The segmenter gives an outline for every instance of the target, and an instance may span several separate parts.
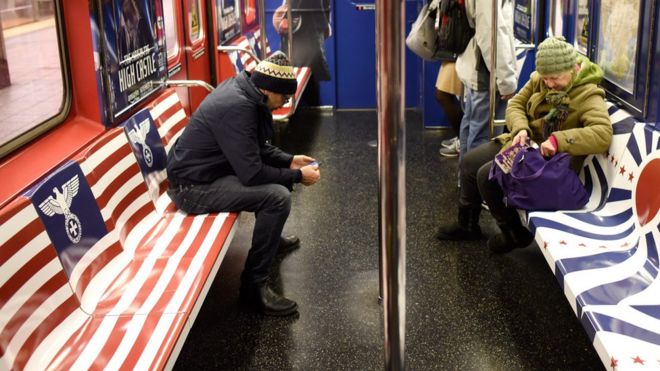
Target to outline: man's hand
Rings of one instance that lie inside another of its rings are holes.
[[[529,138],[526,130],[520,130],[515,136],[512,141],[512,145],[514,145],[514,146],[518,144],[523,145],[527,143]]]
[[[556,153],[556,149],[554,145],[550,140],[546,140],[541,144],[540,149],[541,154],[545,157],[551,157],[555,155]]]
[[[305,155],[295,155],[290,165],[291,170],[292,169],[300,169],[304,166],[305,166],[314,161],[315,161],[315,159]]]
[[[300,168],[302,174],[302,178],[301,183],[306,186],[309,186],[314,184],[320,180],[320,173],[318,165],[311,166],[304,166]]]

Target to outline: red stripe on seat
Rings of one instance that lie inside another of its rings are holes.
[[[0,307],[3,307],[30,278],[37,274],[40,270],[54,259],[58,259],[53,246],[52,245],[48,245],[28,261],[10,278],[7,281],[0,289]]]
[[[192,296],[197,298],[198,294],[202,289],[210,271],[218,257],[222,248],[227,235],[221,232],[216,236],[213,244],[206,255],[204,261],[200,270],[196,271],[196,279],[192,281],[192,286],[184,288],[187,293],[178,311],[190,314],[194,300],[188,300]],[[190,271],[193,260],[198,253],[204,241],[207,237],[214,220],[214,218],[205,218],[204,223],[186,254],[187,259],[182,259],[179,263],[175,277],[183,279],[186,273]],[[150,340],[150,336],[141,336],[135,342],[122,367],[124,369],[134,369],[139,358]],[[163,293],[154,307],[154,311],[163,311],[168,305],[180,287],[181,282],[174,279],[170,284],[170,288]],[[150,334],[154,332],[158,323],[145,323],[141,330],[141,334]],[[194,218],[192,215],[186,218]]]
[[[86,150],[84,151],[83,158],[88,158],[90,154],[92,154],[98,151],[119,135],[123,135],[123,128],[115,128],[108,131],[95,142],[88,146]]]
[[[68,285],[68,278],[63,271],[52,277],[32,294],[19,309],[16,310],[11,318],[7,323],[0,334],[0,357],[4,356],[4,351],[17,332],[30,316],[53,294],[63,286]],[[4,316],[10,315],[7,313],[3,313]],[[43,319],[47,321],[47,317]]]
[[[102,252],[85,268],[81,274],[75,289],[76,294],[78,298],[82,299],[84,292],[96,274],[104,269],[113,259],[121,254],[123,250],[118,241],[109,246]]]
[[[4,264],[13,256],[23,248],[31,241],[44,231],[44,226],[38,218],[29,222],[25,227],[18,231],[3,231],[3,233],[15,233],[0,249],[0,265]],[[2,228],[7,228],[3,224]]]
[[[78,302],[72,292],[71,296],[51,312],[48,316],[32,333],[23,345],[17,355],[13,365],[15,369],[23,369],[29,359],[33,354],[34,349],[62,322],[78,308]]]
[[[155,107],[157,106],[174,94],[177,94],[175,89],[173,88],[169,88],[166,90],[149,104],[147,106],[148,109],[151,110]]]
[[[3,207],[0,211],[0,225],[5,223],[21,211],[32,202],[30,200],[24,197],[18,197]]]
[[[219,255],[236,221],[239,214],[235,212],[231,212],[227,216],[219,233],[216,242],[219,249],[217,253]],[[182,307],[186,309],[186,322],[191,314],[191,311],[196,301],[202,299],[199,296],[204,285],[199,285],[195,291],[190,290],[184,301]],[[163,367],[170,355],[174,345],[167,342],[163,342],[157,354],[160,355],[152,365],[156,369]],[[185,323],[185,321],[174,321],[169,328],[168,333],[180,334]],[[210,263],[208,270],[201,273],[201,277],[208,279],[208,275],[213,266]],[[208,265],[204,265],[205,269]]]
[[[130,285],[134,285],[134,279],[140,271],[145,261],[141,259],[139,261],[137,257],[146,257],[149,251],[144,251],[140,252],[136,251],[135,258],[129,266],[120,273],[108,288],[100,300],[95,313],[103,313],[112,311],[117,305],[119,301]],[[123,310],[125,313],[130,314],[135,312],[143,305],[147,295],[141,295],[146,286],[146,291],[150,292],[160,276],[157,272],[162,272],[162,269],[168,261],[165,257],[173,255],[171,250],[176,250],[186,236],[186,233],[178,233],[169,242],[167,248],[160,256],[163,259],[157,259],[155,263],[150,269],[152,273],[141,284],[141,288],[131,304]],[[180,229],[188,231],[191,223],[184,222]],[[146,247],[140,247],[142,251]]]
[[[119,174],[116,174],[115,179],[111,182],[108,185],[105,189],[101,190],[99,195],[96,194],[100,190],[93,190],[97,199],[97,203],[100,209],[104,209],[110,200],[124,184],[139,173],[139,167],[137,163],[132,163],[126,170]],[[143,187],[142,191],[146,193],[146,185],[141,181],[136,187]],[[88,177],[88,180],[94,181],[96,184],[96,180],[102,177],[106,173],[102,173],[98,178]]]
[[[147,202],[126,220],[126,223],[121,227],[119,232],[120,240],[123,245],[128,235],[138,224],[141,221],[154,211],[154,207],[151,202]]]

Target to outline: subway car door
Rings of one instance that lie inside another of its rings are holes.
[[[347,0],[335,0],[335,25],[337,74],[336,78],[337,100],[337,108],[376,108],[376,59],[375,36],[375,3],[371,0],[366,0],[358,3]]]
[[[183,0],[182,12],[184,33],[184,52],[186,60],[187,76],[188,80],[200,80],[211,84],[210,42],[207,32],[207,15],[206,2],[202,0]],[[208,93],[206,89],[199,87],[189,88],[189,95],[191,112],[195,110]]]
[[[372,0],[334,0],[335,6],[336,32],[337,108],[376,108],[376,58],[375,11],[376,3]],[[418,103],[420,92],[419,87],[421,66],[418,62],[418,58],[409,49],[405,48],[405,107],[415,107]],[[405,38],[417,16],[417,0],[407,0],[405,4]]]

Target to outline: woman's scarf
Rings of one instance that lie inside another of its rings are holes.
[[[573,71],[570,83],[563,90],[555,90],[551,89],[546,93],[545,100],[552,106],[550,110],[543,118],[543,133],[544,139],[549,138],[553,132],[559,130],[562,123],[568,118],[569,110],[570,98],[568,94],[572,87],[577,75],[575,71]]]

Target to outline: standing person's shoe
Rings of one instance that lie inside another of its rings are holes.
[[[285,255],[295,250],[300,247],[300,240],[297,236],[293,235],[287,236],[281,236],[277,252],[277,255]]]
[[[441,226],[436,234],[436,238],[439,240],[462,241],[477,240],[483,237],[479,224],[479,216],[481,211],[480,207],[475,208],[459,207],[458,216],[458,222],[447,226]]]
[[[243,285],[241,285],[240,292],[241,300],[245,302],[256,306],[259,311],[266,315],[273,316],[286,316],[291,315],[297,312],[298,307],[296,302],[274,292],[267,283]]]
[[[456,137],[456,139],[451,147],[444,147],[439,149],[439,153],[441,156],[453,158],[454,157],[458,157],[460,153],[460,142]]]
[[[498,224],[502,232],[490,238],[487,243],[488,248],[494,253],[501,254],[509,252],[517,248],[524,248],[530,245],[534,239],[534,235],[518,221],[517,223]]]
[[[457,136],[452,138],[444,140],[441,141],[441,146],[445,148],[451,148],[455,146],[455,142],[459,141]]]

